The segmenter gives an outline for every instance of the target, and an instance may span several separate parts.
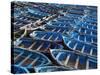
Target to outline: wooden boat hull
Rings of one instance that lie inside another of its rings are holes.
[[[34,69],[36,73],[46,72],[50,72],[61,71],[65,71],[74,70],[72,69],[61,66],[44,66],[42,67],[35,67]]]
[[[49,41],[56,42],[60,43],[59,42],[61,43],[63,41],[62,36],[60,33],[53,32],[49,32],[39,31],[33,31],[30,35],[31,37],[35,39],[39,39]]]
[[[90,43],[88,44],[93,45],[97,46],[97,36],[93,35],[83,34],[81,34],[77,32],[74,31],[70,33],[71,38],[73,38],[77,40],[85,43]]]
[[[73,29],[71,28],[58,26],[49,25],[46,25],[42,28],[46,31],[56,32],[59,33],[64,34],[68,33]]]
[[[12,52],[14,52],[12,60],[12,65],[15,65],[12,67],[18,68],[23,70],[21,72],[26,73],[24,72],[28,72],[28,69],[31,68],[31,69],[34,67],[39,66],[37,67],[42,66],[50,65],[51,63],[51,61],[47,58],[49,57],[47,57],[43,54],[39,52],[33,51],[29,51],[24,49],[18,48],[12,48]],[[18,71],[19,73],[20,71],[21,70]],[[16,66],[18,67],[15,67]],[[33,69],[33,70],[34,70],[35,69]],[[26,71],[23,71],[24,70]]]
[[[29,73],[29,71],[24,67],[19,66],[15,65],[10,66],[14,69],[10,70],[15,74],[20,74]]]
[[[91,45],[87,43],[85,43],[75,39],[69,38],[65,36],[63,36],[63,38],[65,45],[71,49],[72,50],[83,54],[95,57],[97,57],[97,47],[93,45]]]
[[[61,65],[67,67],[69,67],[73,69],[96,69],[97,67],[97,60],[94,58],[89,57],[75,52],[67,50],[55,49],[51,49],[50,51],[53,58]]]
[[[15,46],[17,47],[24,48],[28,50],[34,50],[42,52],[50,52],[47,50],[52,49],[60,49],[61,48],[62,50],[63,46],[54,42],[46,41],[37,39],[27,38],[23,38],[21,39],[17,41],[16,40]]]

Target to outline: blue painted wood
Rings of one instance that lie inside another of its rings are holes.
[[[16,39],[18,40],[14,41],[14,55],[15,63],[11,63],[14,68],[14,73],[29,73],[33,72],[34,69],[36,73],[37,72],[48,72],[68,70],[88,69],[93,69],[97,68],[97,7],[93,6],[88,6],[72,5],[68,5],[50,4],[52,3],[47,4],[43,3],[44,4],[39,3],[25,2],[27,3],[21,2],[17,3],[17,1],[14,6],[13,5],[14,9],[11,9],[11,11],[15,10],[14,11],[11,15],[14,20],[12,23],[13,26],[14,24],[14,32],[19,31],[22,26],[36,22],[38,20],[44,20],[43,16],[44,17],[47,17],[55,14],[58,15],[48,21],[45,21],[42,25],[44,26],[39,27],[39,29],[37,25],[37,29],[34,29],[31,34],[27,34],[31,36],[29,38],[25,36],[24,38]],[[33,61],[35,62],[33,65],[33,67],[30,63]],[[61,65],[62,66],[57,66],[57,64]],[[52,56],[53,58],[53,59],[51,58]],[[51,60],[50,62],[48,61]]]
[[[72,69],[67,67],[59,66],[44,66],[40,67],[34,67],[35,72],[37,73],[46,72],[50,72],[61,71],[65,71],[74,70]]]
[[[60,49],[51,49],[50,51],[52,56],[57,62],[58,63],[61,65],[75,69],[90,69],[98,67],[97,66],[97,59],[89,57],[85,55],[77,53],[72,51]]]
[[[45,25],[44,28],[45,31],[57,32],[58,33],[66,34],[66,33],[71,31],[73,29],[70,27],[71,28],[67,27],[57,26],[49,25]]]
[[[15,42],[19,44],[15,45],[16,46],[22,48],[24,48],[38,51],[44,52],[48,52],[49,49],[55,49],[53,48],[58,49],[62,49],[63,47],[63,46],[54,42],[53,42],[42,40],[29,38],[22,38],[18,41]]]
[[[32,68],[37,66],[45,66],[45,65],[48,65],[51,64],[51,61],[43,54],[39,52],[36,52],[36,51],[30,51],[26,49],[22,49],[22,48],[13,48],[12,50],[13,50],[14,53],[14,58],[12,59],[14,61],[14,64],[12,64],[13,65],[12,68],[14,68],[15,69],[15,71],[14,71],[15,73],[26,73],[27,72],[28,73],[29,71],[28,71],[29,68]],[[18,70],[17,70],[18,69]],[[17,71],[16,70],[17,70]]]
[[[35,39],[39,39],[48,41],[57,42],[62,42],[63,41],[62,36],[60,33],[52,32],[39,31],[33,31],[30,35],[31,37]]]
[[[92,56],[97,57],[97,47],[93,45],[79,41],[79,40],[71,38],[64,36],[63,37],[63,38],[65,45],[71,49],[71,50],[80,52],[81,53]]]
[[[16,65],[11,65],[13,73],[16,74],[20,74],[29,73],[29,71],[24,67],[23,67]]]

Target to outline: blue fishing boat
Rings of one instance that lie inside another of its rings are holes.
[[[75,26],[74,24],[75,28],[79,28],[77,29],[82,28],[83,28],[87,30],[91,30],[89,31],[93,30],[91,31],[97,31],[97,26],[95,25],[93,25],[90,23],[85,22],[87,21],[83,22],[85,21],[81,22],[77,25]]]
[[[97,47],[97,37],[96,36],[91,34],[92,35],[78,33],[79,32],[72,31],[74,32],[72,32],[68,35],[72,36],[70,37],[76,39],[85,43],[88,43],[92,45],[96,45]]]
[[[19,72],[24,73],[28,72],[28,69],[31,68],[31,69],[36,66],[43,66],[51,64],[51,61],[47,58],[49,57],[47,57],[43,54],[39,52],[26,50],[27,49],[17,48],[12,48],[13,53],[14,52],[13,56],[14,56],[12,59],[12,63],[13,61],[12,66],[13,64],[12,68],[14,68],[16,73],[17,73],[21,73]],[[16,69],[18,69],[17,72],[16,71]]]
[[[71,31],[72,29],[73,28],[59,26],[47,25],[46,25],[42,28],[46,31],[57,32],[58,33],[65,34]]]
[[[11,71],[15,74],[20,74],[29,73],[29,71],[24,67],[23,67],[16,65],[11,65],[12,70]]]
[[[60,49],[61,48],[62,50],[63,46],[54,42],[46,41],[37,39],[27,38],[22,38],[16,41],[15,42],[15,46],[17,47],[24,48],[30,50],[34,50],[44,52],[48,52],[49,49]]]
[[[90,56],[97,57],[97,47],[93,45],[86,43],[80,41],[75,39],[64,36],[63,37],[63,38],[65,45],[71,49],[71,50],[85,54]]]
[[[60,33],[52,32],[39,31],[33,31],[30,35],[32,38],[37,39],[45,40],[55,42],[62,42],[63,40],[62,35]]]
[[[96,30],[88,29],[87,29],[83,27],[76,27],[75,30],[76,31],[80,33],[81,34],[85,34],[95,36],[97,36],[97,31]]]
[[[82,54],[77,53],[72,51],[59,49],[51,49],[50,51],[52,56],[57,62],[58,63],[63,66],[68,67],[74,69],[93,69],[97,68],[97,60],[93,58],[86,56]]]
[[[78,15],[84,15],[84,10],[80,10],[72,9],[68,11],[68,13]]]
[[[62,27],[71,28],[71,27],[70,23],[74,22],[69,20],[67,21],[62,20],[64,21],[53,20],[55,21],[49,21],[47,24],[51,26],[55,26],[56,27],[57,26]]]
[[[45,72],[49,72],[62,71],[66,71],[73,70],[73,69],[62,66],[42,66],[40,67],[34,67],[35,72],[38,73]]]

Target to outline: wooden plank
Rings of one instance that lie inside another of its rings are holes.
[[[87,60],[86,63],[86,69],[89,69],[89,60]]]
[[[53,33],[48,39],[49,40],[53,37]]]
[[[78,44],[77,42],[74,46],[73,51],[74,49],[75,51]]]
[[[35,42],[27,49],[31,49],[34,45],[35,47],[36,42]]]
[[[14,61],[18,59],[24,52],[22,52],[14,58]]]
[[[59,37],[58,35],[55,39],[56,42]]]
[[[60,29],[56,32],[60,32],[61,29]]]
[[[70,40],[67,44],[68,47],[71,42]]]
[[[39,46],[36,50],[38,50],[39,51],[41,47],[42,47],[44,43],[43,43],[40,45]]]
[[[67,65],[70,58],[71,54],[69,54],[66,59],[64,63],[65,67]]]
[[[85,44],[82,48],[81,52],[83,53],[85,48]]]
[[[53,32],[57,29],[56,28],[51,31]]]
[[[28,67],[30,67],[36,63],[39,58],[38,56],[37,58],[32,61],[29,65]]]
[[[61,55],[63,53],[58,53],[58,55],[56,57],[57,61],[58,59]]]
[[[46,34],[40,39],[44,39],[44,36],[45,38],[47,34]]]
[[[90,54],[91,56],[93,52],[93,49],[91,47]]]
[[[65,29],[62,33],[64,34],[66,31]]]
[[[77,59],[76,58],[75,68],[77,69],[78,68],[79,60],[79,55]]]
[[[33,55],[31,54],[27,56],[27,58],[26,56],[24,60],[19,63],[19,65],[21,65],[28,59]]]

